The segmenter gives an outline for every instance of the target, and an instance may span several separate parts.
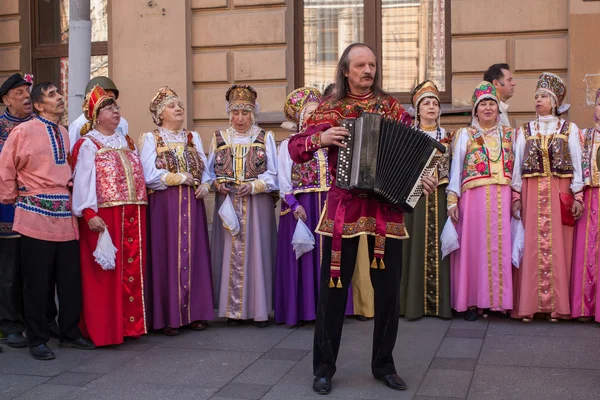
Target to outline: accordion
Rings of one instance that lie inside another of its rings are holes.
[[[433,174],[446,148],[436,140],[417,128],[389,119],[375,113],[363,113],[361,117],[341,120],[341,125],[349,131],[349,135],[341,142],[347,145],[339,148],[337,167],[336,186],[341,189],[362,191],[374,194],[379,200],[401,208],[404,212],[412,212],[423,192],[421,177]]]

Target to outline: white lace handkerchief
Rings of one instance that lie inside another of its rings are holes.
[[[440,239],[441,241],[442,259],[452,252],[460,248],[459,237],[453,222],[448,218],[444,226]]]
[[[227,196],[224,202],[220,207],[218,212],[220,217],[222,221],[223,227],[230,232],[232,236],[236,236],[240,230],[240,225],[230,196]]]
[[[291,243],[295,253],[297,260],[304,254],[308,252],[313,250],[315,245],[315,239],[313,234],[304,222],[300,219],[298,219]]]
[[[117,248],[113,244],[113,243],[107,228],[104,231],[99,234],[96,248],[93,254],[96,262],[100,265],[102,269],[107,271],[115,269],[115,264]]]

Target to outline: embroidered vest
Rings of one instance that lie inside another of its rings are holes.
[[[215,174],[218,182],[228,181],[243,182],[252,181],[256,179],[267,170],[267,162],[265,142],[266,132],[262,129],[250,146],[245,156],[234,156],[231,144],[226,143],[220,130],[215,132],[215,141],[216,145],[214,167]]]
[[[331,178],[328,169],[328,156],[327,149],[320,149],[315,151],[311,160],[305,163],[299,164],[293,163],[291,171],[291,179],[293,194],[312,192],[328,191],[331,184]]]
[[[590,128],[583,131],[582,160],[582,169],[584,184],[587,186],[596,187],[600,187],[600,171],[597,164],[596,159],[598,152],[600,149],[600,132],[595,128]]]
[[[514,159],[514,154],[512,148],[512,138],[514,133],[513,128],[502,126],[503,131],[501,145],[501,154],[490,156],[493,158],[500,157],[498,161],[493,161],[489,159],[488,154],[489,150],[478,143],[474,136],[477,132],[477,128],[472,127],[465,128],[469,137],[467,151],[465,157],[462,175],[462,191],[481,186],[494,184],[507,185],[511,184]]]
[[[98,141],[90,137],[90,138],[98,148],[95,159],[96,175],[96,190],[98,207],[103,208],[129,204],[147,204],[147,197],[145,181],[141,162],[137,154],[133,151],[135,148],[130,138],[126,136],[129,145],[129,149],[113,149],[109,147],[105,147]]]
[[[156,145],[157,157],[157,162],[161,163],[168,171],[173,173],[184,172],[190,172],[194,178],[200,181],[202,180],[202,176],[205,166],[193,142],[193,134],[184,129],[187,141],[184,145],[176,145],[170,148],[164,141],[158,130],[153,131]]]
[[[568,140],[571,129],[571,122],[565,121],[562,126],[559,133],[553,136],[544,136],[540,138],[532,135],[530,123],[523,124],[522,128],[526,141],[524,156],[522,178],[553,175],[559,177],[573,177],[574,170],[568,143]]]

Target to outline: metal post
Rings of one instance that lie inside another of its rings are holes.
[[[90,0],[70,0],[69,11],[69,38],[68,93],[68,115],[69,123],[75,120],[82,112],[82,105],[85,94],[85,88],[90,78],[91,50],[91,31],[90,8]]]

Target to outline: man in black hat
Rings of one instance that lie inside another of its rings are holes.
[[[21,272],[19,258],[20,235],[12,229],[14,217],[14,205],[0,204],[0,329],[6,337],[6,342],[9,346],[18,348],[27,346],[27,341],[22,332],[24,331],[22,281],[20,276]],[[11,131],[21,123],[31,120],[33,108],[30,96],[30,90],[31,82],[25,80],[21,74],[17,73],[9,77],[0,87],[0,99],[6,107],[4,114],[0,115],[0,154]]]
[[[86,86],[85,95],[86,95],[97,85],[106,91],[108,95],[117,100],[119,96],[119,91],[114,83],[110,78],[103,76],[98,76],[91,79]],[[83,126],[88,122],[83,113],[76,119],[69,124],[69,134],[71,149],[71,151],[81,136],[80,132]],[[116,130],[121,132],[122,134],[127,135],[128,131],[128,122],[122,116]]]

